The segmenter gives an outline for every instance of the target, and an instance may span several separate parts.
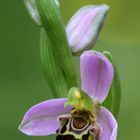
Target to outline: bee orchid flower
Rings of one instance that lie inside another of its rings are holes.
[[[18,129],[24,133],[24,134],[32,136],[45,136],[53,134],[57,135],[56,139],[59,140],[65,139],[76,140],[76,139],[87,140],[91,139],[94,140],[116,140],[117,132],[117,123],[111,112],[101,105],[107,96],[112,82],[114,71],[113,67],[111,63],[102,53],[95,51],[85,51],[80,57],[81,81],[81,89],[74,87],[69,90],[68,98],[61,98],[48,100],[40,103],[30,108],[25,115]]]

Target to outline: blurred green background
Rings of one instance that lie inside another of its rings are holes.
[[[45,140],[53,138],[51,137],[30,137],[26,136],[18,131],[18,126],[24,114],[28,108],[37,103],[50,98],[53,98],[42,73],[39,52],[39,36],[40,30],[34,23],[29,16],[21,0],[1,0],[0,3],[0,140],[10,140],[8,139],[17,140]],[[67,23],[68,19],[73,15],[73,13],[83,5],[88,4],[99,4],[106,3],[110,5],[110,9],[106,23],[101,33],[97,43],[95,49],[103,51],[104,50],[108,50],[111,52],[118,67],[120,75],[122,87],[122,101],[120,114],[119,119],[119,125],[118,140],[138,140],[140,137],[139,129],[140,131],[140,92],[140,73],[140,26],[140,7],[139,9],[140,1],[138,0],[69,0],[60,0],[61,4],[61,8],[65,23]],[[77,68],[79,67],[77,64]]]

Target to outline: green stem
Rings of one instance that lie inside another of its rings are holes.
[[[76,75],[75,69],[74,65],[72,61],[72,55],[70,49],[69,51],[69,47],[67,39],[63,22],[60,12],[60,11],[54,0],[38,0],[36,1],[38,10],[41,17],[42,18],[43,26],[47,34],[51,44],[53,53],[56,60],[63,73],[63,78],[64,76],[65,80],[68,90],[72,87],[75,86],[77,86]]]
[[[44,29],[42,29],[41,32],[41,47],[40,45],[41,49],[40,51],[41,55],[41,60],[45,76],[50,87],[52,91],[56,97],[63,97],[68,93],[67,86],[65,81],[64,76],[55,58],[53,53],[52,46],[49,39],[47,34],[46,33]]]

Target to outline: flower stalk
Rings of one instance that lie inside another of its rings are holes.
[[[41,60],[43,65],[43,70],[47,81],[50,87],[53,91],[54,95],[58,97],[65,94],[65,97],[69,89],[74,86],[77,86],[76,74],[74,65],[72,61],[72,54],[69,48],[64,26],[63,22],[59,8],[59,2],[56,0],[24,0],[26,6],[32,18],[37,24],[43,28],[44,28],[45,33],[46,31],[46,35],[43,35],[44,33],[41,34],[41,50],[43,49],[43,51],[41,51]],[[50,55],[47,53],[51,51]],[[47,50],[49,46],[50,50]],[[60,80],[60,83],[56,82]],[[47,37],[46,40],[45,38],[44,40],[45,36]],[[55,69],[60,69],[58,70],[54,70],[55,67]],[[46,64],[49,63],[49,65]],[[45,51],[47,52],[42,52]],[[61,76],[56,76],[59,75]]]
[[[77,85],[76,78],[76,74],[74,65],[72,61],[72,55],[69,48],[67,39],[65,31],[63,22],[59,9],[54,0],[37,0],[36,3],[37,3],[38,11],[42,20],[43,24],[43,26],[49,38],[50,42],[52,46],[52,51],[53,49],[54,56],[58,64],[61,68],[65,79],[66,83],[68,89],[73,86],[75,86]]]

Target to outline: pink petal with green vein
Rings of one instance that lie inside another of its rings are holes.
[[[70,20],[66,28],[67,35],[70,47],[73,53],[78,54],[85,50],[91,49],[95,44],[102,27],[105,19],[106,17],[107,12],[109,8],[109,6],[104,4],[105,5],[90,5],[82,7],[79,11],[75,13],[75,14]]]
[[[61,99],[56,99],[45,101],[34,106],[29,109],[25,115],[22,121],[20,127],[19,125],[19,130],[26,134],[26,135],[39,136],[44,136],[52,134],[55,134],[57,129],[60,127],[58,122],[57,119],[60,115],[69,114],[71,109],[71,107],[64,108],[64,103],[68,100],[64,98],[59,98]]]
[[[101,103],[104,101],[108,94],[108,92],[110,88],[112,81],[114,73],[114,71],[113,67],[111,63],[102,53],[95,51],[86,51],[81,55],[80,60],[81,77],[82,85],[82,89],[87,93],[95,100],[99,101]]]

